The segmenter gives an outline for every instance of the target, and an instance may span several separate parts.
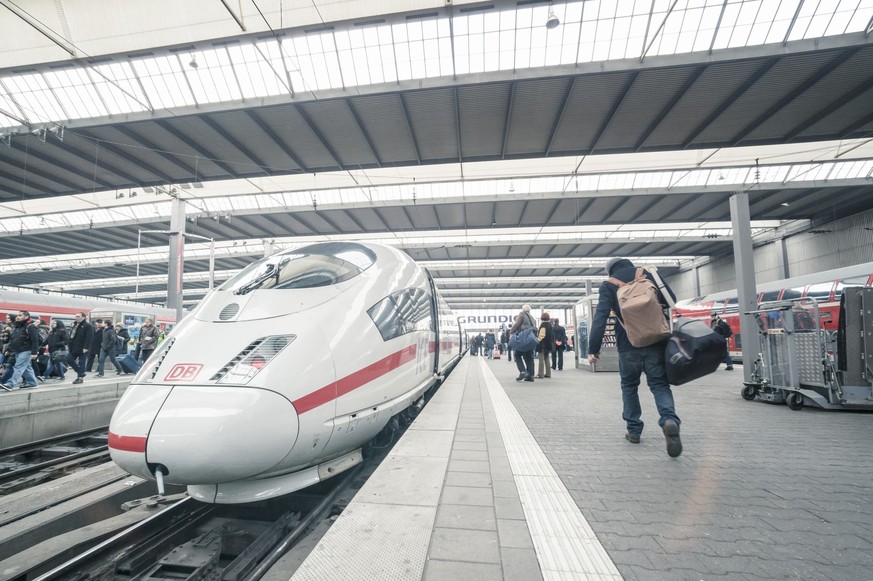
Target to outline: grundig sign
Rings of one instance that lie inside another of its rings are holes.
[[[459,324],[471,326],[488,325],[498,327],[502,325],[511,326],[515,319],[515,314],[480,315],[479,315],[474,314],[472,315],[458,315],[457,317]]]

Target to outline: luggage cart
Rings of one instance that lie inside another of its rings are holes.
[[[774,403],[786,403],[792,410],[800,410],[806,402],[825,409],[873,409],[873,373],[868,365],[865,373],[853,373],[849,370],[838,371],[834,363],[837,344],[832,333],[821,328],[818,303],[810,297],[790,300],[761,303],[758,309],[747,313],[753,315],[757,322],[760,347],[750,381],[745,382],[741,394],[745,400],[759,399]],[[873,311],[873,288],[860,289],[844,289],[841,307],[840,322],[841,334],[845,337],[858,337],[851,332],[854,327],[864,328],[863,318]],[[866,291],[869,312],[845,307],[846,299],[853,303],[858,294],[852,290]],[[847,385],[848,381],[862,379],[866,385]],[[870,352],[873,359],[873,333],[870,334]],[[861,351],[866,352],[866,341],[862,339]]]

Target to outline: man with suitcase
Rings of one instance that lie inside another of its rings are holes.
[[[662,292],[664,289],[675,301],[675,295],[665,282],[659,291],[658,283],[652,273],[635,268],[631,261],[623,258],[611,258],[606,267],[610,279],[600,285],[598,303],[589,336],[588,359],[592,365],[598,360],[609,312],[614,312],[620,323],[615,330],[619,360],[619,367],[623,406],[623,417],[627,426],[626,440],[634,444],[639,443],[644,424],[641,418],[641,408],[638,391],[642,373],[645,372],[649,388],[653,394],[660,417],[659,422],[665,436],[667,452],[670,457],[678,457],[682,451],[679,427],[681,423],[675,411],[673,395],[667,380],[665,354],[666,337],[648,345],[635,347],[628,338],[628,329],[635,331],[638,326],[657,326],[664,321],[632,321],[623,317],[618,298],[618,292],[621,287],[631,284],[647,284],[645,280],[651,281],[654,295],[661,307],[667,308],[667,303]],[[664,316],[662,309],[655,308],[653,317]]]

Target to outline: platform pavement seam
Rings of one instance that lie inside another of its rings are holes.
[[[479,364],[492,402],[535,549],[545,580],[586,580],[619,581],[622,576],[589,525],[492,371],[487,366],[483,360]]]

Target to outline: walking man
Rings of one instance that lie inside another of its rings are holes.
[[[40,345],[39,332],[32,322],[29,311],[19,311],[16,317],[10,340],[10,350],[12,354],[11,358],[14,363],[13,373],[8,382],[0,385],[5,391],[12,391],[17,385],[22,376],[25,382],[24,388],[37,388],[37,379],[32,367],[32,361],[37,358]]]
[[[93,326],[87,321],[87,317],[84,312],[80,312],[75,315],[75,321],[71,327],[70,338],[70,351],[68,357],[68,361],[71,367],[76,370],[77,378],[71,383],[76,384],[83,383],[86,365],[93,339],[94,331]]]
[[[618,304],[617,292],[621,284],[631,282],[636,278],[637,270],[630,260],[612,257],[607,264],[607,273],[611,279],[601,283],[599,290],[599,300],[590,332],[588,351],[589,362],[593,364],[598,360],[606,324],[611,311],[615,313],[620,323],[615,330],[619,360],[619,367],[623,406],[623,418],[627,426],[626,440],[634,444],[638,444],[645,424],[641,419],[641,407],[638,392],[642,373],[645,372],[649,388],[653,395],[660,416],[659,423],[665,436],[668,455],[677,458],[683,450],[680,435],[680,421],[675,411],[673,395],[666,377],[665,345],[666,339],[645,347],[634,347],[628,339],[622,314]],[[657,299],[664,308],[668,307],[661,291],[657,290]],[[674,292],[664,282],[664,287],[674,300]],[[645,277],[657,284],[651,273],[645,271]]]

